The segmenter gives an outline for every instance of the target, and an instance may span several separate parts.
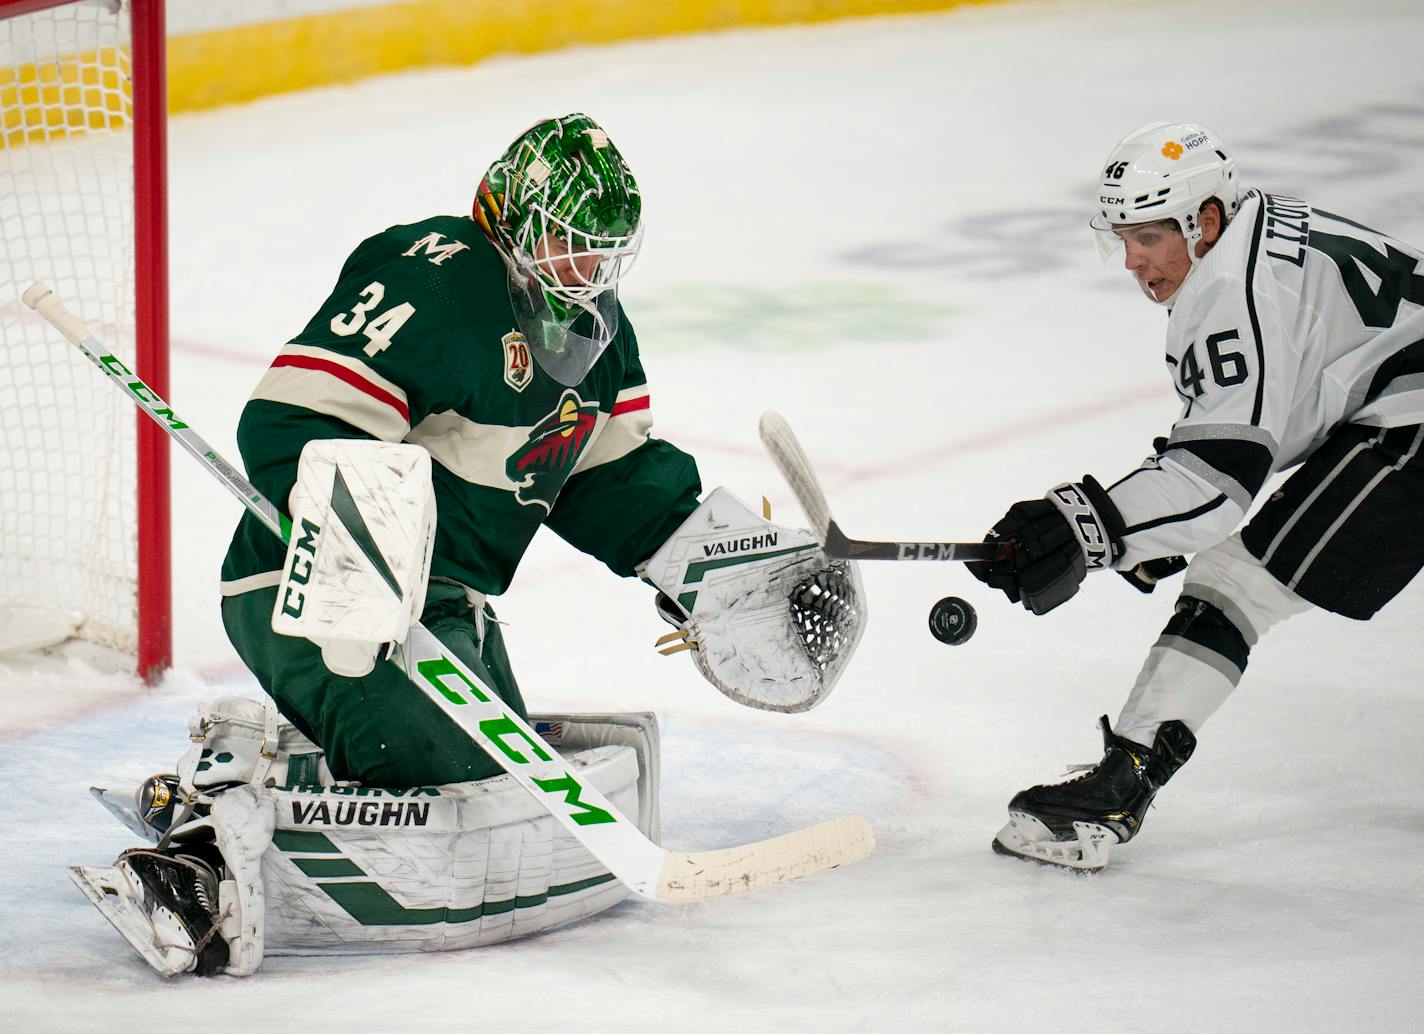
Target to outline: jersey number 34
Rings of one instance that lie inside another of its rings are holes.
[[[381,282],[371,282],[360,292],[361,298],[350,312],[338,315],[331,320],[330,328],[333,333],[343,337],[362,332],[369,341],[362,351],[368,356],[373,356],[391,346],[394,335],[416,311],[412,303],[402,302],[373,317],[368,314],[384,300],[385,288]]]

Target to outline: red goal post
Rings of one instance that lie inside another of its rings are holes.
[[[133,658],[138,674],[151,681],[171,665],[172,652],[171,536],[168,438],[121,398],[114,415],[80,383],[87,377],[105,394],[114,394],[100,377],[75,356],[17,303],[21,290],[34,279],[46,279],[114,337],[115,348],[131,344],[139,376],[162,396],[169,393],[164,0],[0,0],[0,292],[0,408],[18,414],[0,427],[0,506],[0,645],[53,645],[63,631]]]

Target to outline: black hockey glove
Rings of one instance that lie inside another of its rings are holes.
[[[1015,547],[1006,558],[965,564],[972,575],[1037,615],[1045,614],[1074,596],[1088,570],[1107,569],[1119,553],[1123,522],[1114,505],[1099,484],[1089,475],[1080,483],[1066,483],[1053,489],[1044,499],[1016,502],[986,537],[984,541],[1008,541]]]
[[[1118,573],[1135,588],[1144,593],[1151,593],[1159,581],[1185,570],[1189,562],[1179,554],[1145,561]]]

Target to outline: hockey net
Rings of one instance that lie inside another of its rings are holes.
[[[167,580],[166,527],[146,526],[139,497],[141,440],[132,404],[18,301],[33,280],[45,280],[119,356],[137,356],[142,377],[145,354],[162,348],[162,373],[166,378],[166,333],[141,332],[140,292],[166,282],[161,241],[155,255],[136,245],[135,165],[144,161],[135,144],[134,18],[130,3],[111,0],[0,0],[0,443],[0,653],[45,648],[74,637],[131,658],[145,675],[168,665],[166,593],[140,607],[141,539],[162,536],[158,575]],[[166,510],[166,468],[157,487]]]

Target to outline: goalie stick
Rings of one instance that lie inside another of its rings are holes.
[[[729,848],[699,852],[670,851],[656,845],[579,774],[486,684],[421,624],[416,623],[394,659],[415,685],[537,800],[551,815],[633,892],[652,901],[687,902],[764,888],[856,861],[873,851],[874,839],[867,822],[859,815],[848,815],[767,840]],[[113,354],[41,283],[35,282],[22,294],[22,301],[50,323],[249,509],[266,527],[287,543],[291,534],[291,521],[221,456]]]
[[[828,557],[847,560],[877,560],[988,561],[1006,557],[1013,547],[1007,543],[872,541],[849,538],[831,516],[825,496],[814,471],[799,441],[783,417],[774,411],[767,411],[760,419],[759,430],[762,441],[796,497]]]

